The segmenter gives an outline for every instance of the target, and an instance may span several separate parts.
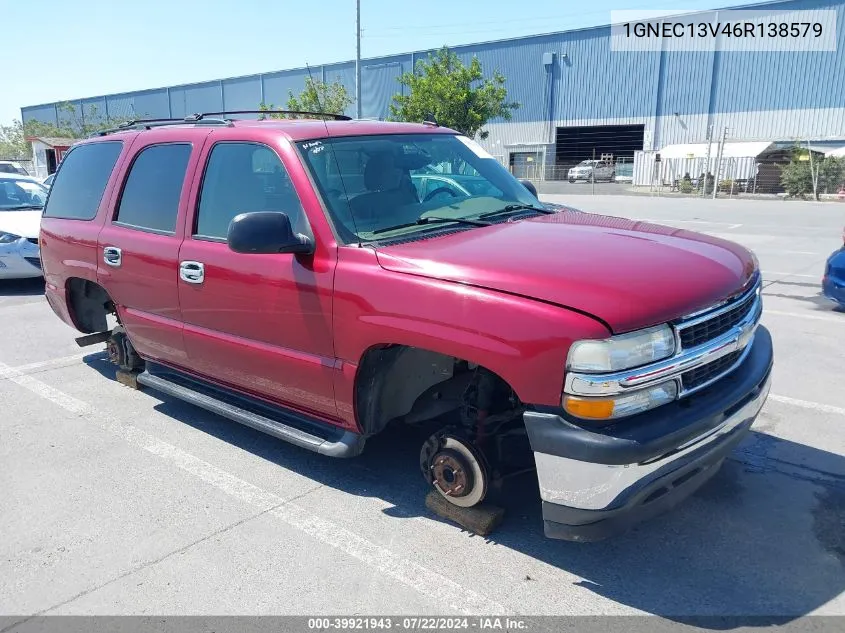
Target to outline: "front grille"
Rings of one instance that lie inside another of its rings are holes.
[[[38,268],[39,269],[41,269],[41,262],[40,258],[36,257],[24,257],[25,260],[32,265]]]
[[[711,318],[686,327],[679,323],[679,332],[682,349],[689,349],[707,342],[727,332],[745,318],[753,308],[757,296],[756,292],[750,292],[739,300],[729,309],[718,314]]]
[[[682,374],[681,378],[684,390],[689,390],[702,385],[726,371],[738,360],[744,350],[737,350],[712,362],[706,364],[695,368]]]

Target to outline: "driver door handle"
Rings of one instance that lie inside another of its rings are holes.
[[[204,281],[204,264],[196,261],[181,261],[179,271],[180,279],[188,283],[195,284],[202,284]]]

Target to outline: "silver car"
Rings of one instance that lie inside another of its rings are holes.
[[[615,169],[613,163],[607,161],[595,160],[585,160],[568,170],[568,179],[570,183],[582,180],[586,182],[593,181],[603,181],[612,182],[615,178]]]

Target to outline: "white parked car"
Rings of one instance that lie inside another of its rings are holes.
[[[0,173],[0,279],[9,279],[38,277],[42,275],[38,242],[41,217],[48,189],[34,178],[12,174]]]
[[[599,160],[585,160],[568,170],[568,179],[571,184],[579,180],[599,182],[602,181],[612,182],[615,178],[615,169],[613,163]]]

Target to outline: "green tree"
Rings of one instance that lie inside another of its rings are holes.
[[[413,72],[405,73],[398,78],[399,83],[408,88],[408,94],[395,94],[390,105],[391,120],[422,122],[433,115],[439,125],[454,129],[472,138],[478,135],[484,140],[489,133],[481,128],[497,116],[509,121],[514,110],[521,106],[518,102],[508,102],[504,76],[497,70],[491,78],[484,78],[481,63],[475,56],[467,67],[456,54],[444,47],[435,54],[430,54],[427,60],[419,60]]]
[[[301,111],[332,114],[343,114],[348,106],[355,102],[348,92],[346,88],[339,78],[332,83],[328,83],[308,77],[305,81],[305,87],[298,96],[294,95],[293,91],[289,91],[289,96],[286,107],[287,110]],[[320,116],[281,114],[275,114],[269,113],[265,116],[272,119],[295,118],[325,118]],[[266,111],[277,109],[274,105],[262,102],[259,106],[259,110]],[[261,119],[266,118],[262,114]]]
[[[11,125],[0,125],[0,159],[27,159],[31,157],[31,148],[29,144],[25,139],[23,124],[18,120],[14,120]]]
[[[818,168],[818,190],[824,194],[837,193],[845,184],[845,157],[841,158],[830,156],[819,161]]]

